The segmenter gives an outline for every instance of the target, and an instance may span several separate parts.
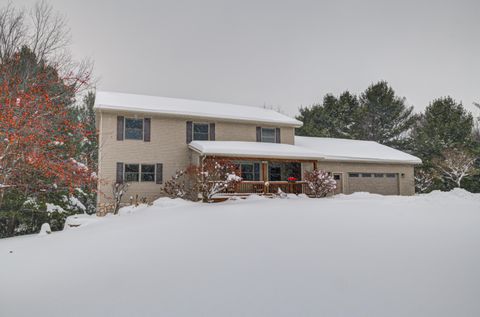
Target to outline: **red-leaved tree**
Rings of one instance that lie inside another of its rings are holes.
[[[21,58],[29,54],[27,50],[14,55],[9,61],[0,65],[0,208],[2,203],[5,192],[13,187],[27,193],[43,191],[59,188],[66,188],[73,191],[77,187],[82,186],[93,181],[92,172],[87,166],[75,159],[78,142],[91,137],[81,122],[73,119],[68,108],[69,104],[82,84],[88,82],[88,78],[75,78],[71,73],[64,78],[59,76],[55,69],[34,58]],[[32,61],[36,63],[34,68],[25,66],[26,61]],[[22,72],[21,69],[28,69],[28,72]]]

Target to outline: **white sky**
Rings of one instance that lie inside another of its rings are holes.
[[[291,115],[296,114],[299,106],[319,102],[328,91],[337,94],[347,89],[355,93],[361,92],[371,83],[383,79],[388,81],[398,94],[407,98],[408,103],[421,111],[433,98],[448,95],[463,102],[468,109],[473,110],[472,101],[480,101],[480,0],[440,1],[386,1],[367,0],[361,1],[308,1],[250,0],[218,1],[214,0],[192,1],[177,0],[155,1],[140,0],[130,1],[100,0],[50,0],[55,8],[67,16],[73,35],[73,50],[76,55],[91,57],[95,62],[95,74],[99,79],[98,89],[253,105],[272,105]],[[27,6],[35,1],[27,0],[15,0],[13,4]]]

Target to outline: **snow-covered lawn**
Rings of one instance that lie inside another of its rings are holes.
[[[103,218],[78,219],[72,222],[85,225],[57,233],[0,240],[0,316],[286,316],[480,316],[480,196],[458,190],[448,193],[435,193],[413,197],[387,197],[363,194],[322,199],[295,198],[281,199],[255,198],[216,204],[201,204],[161,199],[154,206],[122,211],[122,215]]]

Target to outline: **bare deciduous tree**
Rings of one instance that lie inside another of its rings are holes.
[[[12,56],[15,52],[19,50],[21,46],[25,44],[26,31],[25,22],[25,12],[22,10],[18,10],[13,7],[11,3],[10,3],[4,7],[0,10],[0,63],[4,61],[8,57]]]
[[[11,3],[0,9],[0,63],[4,63],[16,53],[24,46],[28,47],[36,56],[39,61],[41,60],[56,69],[67,82],[67,84],[73,87],[77,86],[86,89],[90,87],[84,82],[78,82],[78,78],[90,78],[92,72],[93,64],[91,60],[87,59],[76,61],[72,58],[68,48],[71,40],[70,32],[65,17],[54,11],[52,6],[48,4],[45,0],[41,0],[34,5],[30,10],[22,9],[16,9]]]
[[[116,216],[117,215],[121,205],[121,201],[124,194],[127,192],[129,183],[122,182],[124,183],[116,183],[112,184],[113,204],[113,212]]]
[[[458,149],[448,149],[442,152],[442,157],[437,158],[433,160],[433,162],[445,179],[449,180],[455,183],[457,187],[460,187],[462,181],[465,177],[473,175],[475,173],[475,169],[474,164],[476,159],[474,155],[471,154],[464,150]]]

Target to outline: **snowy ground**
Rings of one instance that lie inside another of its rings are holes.
[[[389,197],[361,194],[316,200],[307,198],[267,199],[256,198],[217,204],[199,204],[161,199],[153,207],[124,210],[122,215],[103,218],[76,219],[82,226],[58,233],[0,240],[0,316],[286,316],[480,316],[480,196],[459,191],[410,197]]]

